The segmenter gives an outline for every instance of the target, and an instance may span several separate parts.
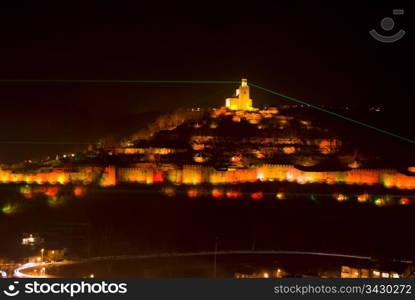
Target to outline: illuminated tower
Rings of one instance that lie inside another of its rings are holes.
[[[227,98],[226,101],[226,107],[232,110],[253,110],[252,102],[252,98],[250,100],[249,87],[247,83],[247,79],[242,79],[241,86],[236,90],[235,95],[231,98]]]

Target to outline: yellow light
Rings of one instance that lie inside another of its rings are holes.
[[[380,197],[381,198],[377,198],[374,203],[375,203],[376,206],[381,206],[385,205],[385,203],[384,199]]]
[[[266,271],[263,275],[264,278],[269,278],[269,275]]]
[[[61,176],[58,176],[57,182],[59,182],[61,184],[65,184],[66,182],[65,176],[63,175],[59,175]]]
[[[284,194],[281,192],[280,192],[276,194],[276,198],[280,200],[284,199]]]
[[[336,195],[336,200],[340,202],[347,200],[347,197],[343,194],[340,193]]]

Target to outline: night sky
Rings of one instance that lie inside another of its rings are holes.
[[[413,35],[408,21],[411,16],[410,8],[393,1],[383,7],[366,5],[360,2],[334,5],[311,1],[291,2],[291,6],[256,2],[219,5],[212,2],[198,2],[192,7],[172,2],[168,5],[158,2],[151,6],[140,1],[129,2],[115,1],[110,7],[103,1],[98,5],[90,5],[85,1],[64,6],[60,3],[52,5],[33,1],[26,4],[11,2],[0,4],[0,79],[58,79],[229,80],[236,81],[243,77],[262,86],[317,104],[366,108],[374,104],[383,106],[389,113],[381,127],[415,138],[409,109],[414,99],[409,89],[414,77],[407,75],[413,72]],[[225,97],[233,93],[236,86],[202,86],[154,84],[139,85],[125,84],[13,84],[0,82],[0,163],[37,157],[65,149],[75,150],[81,147],[76,145],[64,146],[35,144],[39,142],[68,142],[73,143],[95,141],[100,137],[113,134],[130,133],[147,122],[154,112],[186,107],[223,105]],[[374,40],[368,33],[372,28],[384,33],[380,27],[380,20],[387,16],[395,18],[393,33],[402,28],[408,32],[403,39],[393,44],[383,44]],[[288,103],[252,89],[252,95],[256,105]],[[406,8],[404,16],[392,16],[393,8]]]

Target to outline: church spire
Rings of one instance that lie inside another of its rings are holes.
[[[242,78],[240,87],[237,89],[234,97],[226,99],[226,107],[232,110],[253,110],[252,101],[252,99],[250,99],[249,87],[247,81],[247,79],[243,79]]]

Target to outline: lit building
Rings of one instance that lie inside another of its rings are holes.
[[[234,97],[226,99],[226,107],[232,110],[252,110],[254,109],[252,105],[252,99],[250,99],[249,88],[248,84],[247,83],[247,79],[242,79],[241,85],[236,91]]]
[[[44,239],[39,237],[39,235],[37,234],[24,234],[24,236],[22,239],[22,240],[21,244],[27,246],[33,246],[38,245],[44,242]]]
[[[398,278],[403,277],[403,274],[399,274],[398,272],[394,271],[382,271],[377,269],[369,268],[355,268],[347,266],[342,266],[341,269],[341,278]]]

